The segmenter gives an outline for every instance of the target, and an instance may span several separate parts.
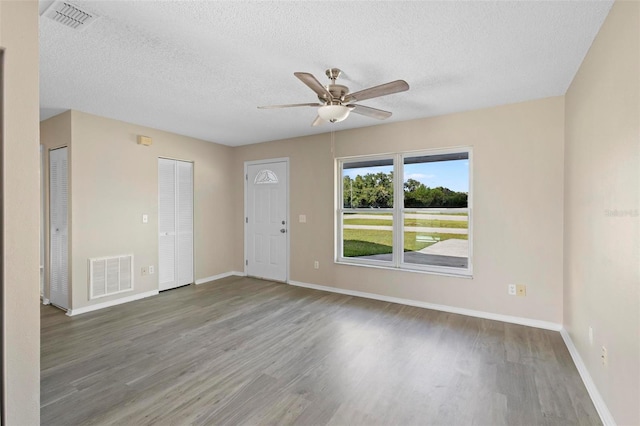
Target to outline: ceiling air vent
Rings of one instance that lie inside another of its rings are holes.
[[[68,2],[57,0],[48,8],[44,14],[44,16],[73,29],[78,30],[83,30],[99,17],[92,13],[90,13]]]

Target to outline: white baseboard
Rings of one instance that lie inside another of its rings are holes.
[[[158,290],[154,290],[147,292],[133,295],[102,303],[91,305],[76,309],[71,309],[67,311],[67,316],[73,316],[121,304],[160,294]],[[221,279],[230,276],[244,276],[244,272],[232,271],[221,274],[196,280],[195,283],[197,285]],[[43,304],[48,304],[49,300],[43,300]]]
[[[42,300],[42,304],[45,305],[50,305],[50,300],[46,298],[43,297]]]
[[[561,324],[526,318],[491,313],[487,312],[436,304],[408,299],[399,298],[371,293],[357,291],[325,286],[289,280],[289,284],[302,287],[354,296],[417,307],[447,312],[475,317],[511,323],[555,331],[559,331],[563,328]]]
[[[562,328],[560,331],[562,337],[566,345],[593,403],[599,415],[601,420],[605,426],[615,426],[616,423],[604,400],[598,390],[579,353],[566,329]]]
[[[199,279],[195,280],[195,284],[198,285],[214,281],[231,276],[245,276],[245,272],[231,271],[220,274],[212,276]]]
[[[148,291],[149,292],[140,293],[125,297],[110,301],[92,305],[87,306],[75,309],[68,309],[66,315],[69,316],[73,316],[86,313],[129,302],[149,297],[154,296],[159,294],[158,290]]]

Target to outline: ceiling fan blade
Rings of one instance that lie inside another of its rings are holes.
[[[332,100],[332,95],[312,74],[303,72],[295,72],[294,75],[310,88],[320,97],[327,100]]]
[[[347,105],[347,107],[353,107],[352,112],[367,116],[373,118],[381,120],[388,118],[393,114],[391,112],[378,109],[361,105]]]
[[[318,115],[314,121],[313,120],[312,126],[318,126],[323,124],[326,122],[319,116]]]
[[[408,90],[410,85],[403,80],[398,80],[373,87],[349,94],[345,97],[345,101],[348,102],[360,101],[383,96]]]
[[[278,105],[262,106],[258,106],[259,109],[270,109],[283,108],[296,107],[307,106],[318,107],[323,105],[319,103],[302,103],[300,104],[290,104]]]

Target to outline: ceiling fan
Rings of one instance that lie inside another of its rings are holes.
[[[312,74],[303,72],[295,72],[294,75],[315,92],[319,98],[319,103],[310,103],[264,106],[257,107],[263,109],[298,107],[318,107],[318,115],[311,126],[317,126],[326,122],[334,123],[342,121],[348,117],[351,112],[357,113],[365,116],[382,120],[392,116],[391,112],[356,104],[354,103],[364,100],[383,96],[408,90],[410,86],[403,80],[398,80],[369,88],[349,94],[349,88],[343,85],[336,84],[336,79],[341,75],[341,70],[336,68],[326,69],[326,74],[332,83],[324,87]]]

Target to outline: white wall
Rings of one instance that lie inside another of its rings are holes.
[[[569,89],[566,95],[566,141],[565,158],[564,323],[598,389],[617,423],[623,425],[640,425],[640,137],[640,3],[619,1],[615,3]],[[609,365],[603,366],[600,358],[602,345],[608,349]],[[591,325],[594,335],[594,344],[589,344],[588,329]]]

